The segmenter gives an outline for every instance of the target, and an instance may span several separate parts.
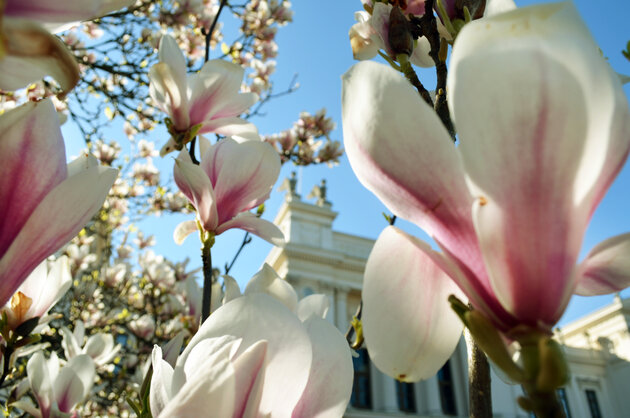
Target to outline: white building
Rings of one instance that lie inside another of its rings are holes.
[[[359,303],[364,266],[373,244],[373,240],[334,231],[332,225],[337,214],[326,200],[325,183],[314,189],[318,201],[314,204],[303,201],[295,191],[295,179],[285,181],[286,197],[274,221],[283,230],[287,242],[284,248],[274,248],[265,260],[295,287],[300,297],[315,293],[326,293],[332,302],[328,317],[345,333]],[[613,304],[591,314],[557,331],[557,338],[564,344],[572,376],[566,387],[560,390],[560,396],[564,400],[568,418],[601,418],[630,417],[630,299],[621,300],[618,296]],[[437,375],[428,380],[413,384],[400,383],[379,372],[370,362],[364,349],[355,360],[355,382],[351,404],[345,416],[349,418],[409,416],[425,416],[438,417],[453,416],[468,417],[467,353],[463,337],[453,356]],[[492,403],[495,417],[528,417],[527,413],[518,408],[516,400],[522,393],[520,387],[505,384],[492,372]]]

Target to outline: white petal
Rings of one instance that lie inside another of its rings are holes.
[[[585,260],[580,263],[578,270],[578,283],[575,293],[579,295],[588,296],[606,294],[620,291],[630,286],[630,233],[620,235],[610,238],[599,244],[589,253]]]
[[[370,358],[381,371],[401,381],[411,382],[432,377],[449,358],[458,343],[463,327],[461,321],[451,309],[447,300],[450,294],[460,295],[460,291],[446,274],[436,265],[428,254],[433,251],[428,245],[394,227],[388,227],[379,235],[366,265],[363,294],[363,330]]]

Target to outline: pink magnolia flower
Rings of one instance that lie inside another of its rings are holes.
[[[93,156],[83,155],[66,166],[65,149],[56,112],[49,99],[37,103],[31,102],[0,115],[0,305],[4,305],[37,265],[76,235],[96,211],[101,207],[109,189],[117,176],[117,170],[99,166]]]
[[[70,91],[79,80],[79,72],[75,57],[57,37],[51,34],[49,30],[59,29],[60,24],[76,21],[85,20],[101,16],[112,11],[129,5],[133,0],[85,0],[81,1],[67,0],[56,1],[34,0],[5,0],[0,14],[0,39],[3,45],[0,49],[0,89],[9,90],[19,89],[48,75],[57,80],[64,92]]]
[[[291,285],[280,278],[268,265],[249,282],[243,296],[237,296],[215,311],[205,322],[176,361],[163,359],[160,348],[154,349],[150,401],[153,417],[192,416],[248,417],[271,416],[300,418],[313,417],[337,417],[342,415],[350,399],[353,376],[353,371],[350,350],[342,334],[330,323],[323,319],[328,308],[325,295],[312,295],[297,303],[297,297]]]
[[[222,60],[209,60],[198,73],[188,75],[185,58],[174,39],[170,36],[166,35],[161,38],[159,49],[159,62],[152,67],[149,73],[150,81],[150,95],[158,107],[168,115],[169,132],[172,136],[160,152],[162,156],[174,150],[179,150],[197,134],[212,132],[228,136],[238,136],[245,139],[259,139],[256,126],[238,117],[257,101],[257,96],[253,93],[239,93],[244,71],[241,66]]]
[[[422,101],[406,80],[390,68],[371,62],[357,64],[344,76],[343,123],[346,150],[355,174],[393,213],[422,227],[438,244],[443,252],[435,252],[426,244],[391,226],[378,239],[366,267],[364,290],[364,330],[368,349],[376,364],[392,376],[428,377],[434,370],[421,370],[422,347],[440,342],[439,353],[452,352],[458,339],[450,337],[462,327],[438,326],[450,310],[445,298],[457,285],[474,306],[510,338],[518,338],[517,329],[548,333],[563,313],[572,294],[598,294],[620,290],[630,284],[630,268],[628,261],[629,233],[604,242],[576,267],[579,250],[590,216],[626,160],[630,147],[630,113],[619,80],[609,67],[571,3],[557,3],[520,9],[465,25],[454,46],[447,87],[450,108],[462,143],[454,145],[433,110]],[[400,366],[391,360],[412,346],[416,362]],[[391,344],[387,332],[400,337],[397,344]],[[447,357],[430,354],[422,363]],[[426,297],[435,288],[439,297]]]
[[[231,228],[239,228],[250,232],[276,245],[283,244],[283,234],[273,223],[259,218],[248,210],[258,206],[268,199],[270,191],[277,179],[280,169],[279,157],[270,144],[259,141],[250,141],[239,143],[230,138],[224,138],[212,146],[205,137],[199,137],[201,160],[200,165],[193,164],[186,150],[182,150],[176,160],[174,175],[176,184],[197,210],[197,217],[204,230],[218,235]],[[177,227],[174,236],[176,242],[181,243],[191,233],[198,230],[195,221],[186,221]]]

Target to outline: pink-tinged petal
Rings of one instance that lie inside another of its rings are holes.
[[[472,198],[468,191],[462,165],[455,146],[432,108],[425,103],[407,81],[398,73],[389,67],[372,62],[362,62],[354,66],[343,77],[342,111],[344,143],[350,164],[361,183],[372,192],[397,216],[415,223],[451,251],[452,256],[468,267],[482,288],[490,290],[471,217]]]
[[[316,316],[310,316],[304,323],[311,339],[313,351],[313,360],[308,382],[300,400],[292,414],[292,418],[335,418],[343,415],[350,400],[352,391],[354,371],[350,349],[346,340],[337,328],[326,320]]]
[[[198,231],[197,223],[196,221],[188,220],[181,223],[177,225],[173,233],[173,237],[174,241],[177,245],[181,245],[188,236],[193,233]]]
[[[254,93],[239,93],[240,85],[242,78],[236,79],[233,73],[219,72],[201,72],[190,76],[188,81],[190,85],[191,95],[190,99],[191,107],[191,124],[204,123],[217,118],[238,116],[246,111],[250,107],[257,102],[258,96]],[[241,66],[236,66],[239,70]]]
[[[265,371],[264,367],[267,350],[267,342],[263,340],[255,343],[233,361],[233,365],[235,370],[235,384],[238,389],[236,393],[235,406],[233,418],[254,418],[258,417],[258,409],[262,398],[264,378]]]
[[[366,265],[363,292],[363,327],[366,344],[371,359],[379,369],[390,376],[402,381],[411,382],[433,376],[449,358],[458,343],[463,327],[462,323],[451,309],[447,299],[452,293],[460,297],[461,291],[432,259],[434,251],[425,243],[393,227],[388,227],[381,233],[374,246]]]
[[[171,383],[173,375],[173,369],[169,362],[163,360],[162,351],[159,346],[155,345],[153,349],[152,354],[152,373],[150,385],[150,390],[149,403],[152,416],[157,417],[166,406],[173,396],[171,388]]]
[[[90,393],[95,377],[95,368],[94,363],[88,355],[83,354],[69,360],[61,370],[54,383],[53,389],[56,402],[60,411],[65,412],[69,412]]]
[[[620,291],[630,286],[630,233],[620,235],[610,238],[597,245],[580,264],[578,268],[577,287],[575,293],[579,295],[587,296],[607,294]]]
[[[270,144],[261,142],[251,141],[239,143],[229,138],[225,138],[215,145],[212,152],[208,153],[201,162],[201,166],[207,174],[213,184],[220,224],[230,220],[241,212],[248,210],[259,204],[261,198],[266,197],[277,180],[281,165],[278,154]]]
[[[595,195],[602,185],[600,173],[611,181],[608,168],[602,169],[600,162],[606,158],[614,166],[619,166],[608,153],[612,147],[619,153],[614,159],[625,158],[627,147],[618,147],[610,137],[610,129],[592,117],[591,100],[595,100],[611,113],[616,100],[610,86],[615,81],[599,56],[595,58],[588,43],[583,47],[580,40],[587,38],[565,21],[577,19],[574,8],[566,2],[517,10],[473,23],[461,32],[454,48],[448,82],[448,89],[453,116],[461,138],[460,148],[469,178],[472,192],[479,199],[474,207],[475,224],[494,291],[505,308],[523,323],[548,329],[559,319],[573,291],[574,283],[573,271]],[[582,64],[590,69],[597,68],[605,75],[588,77],[575,67]],[[596,82],[604,89],[590,95],[588,82]],[[567,47],[572,53],[565,53],[558,47]],[[609,99],[604,101],[595,97],[602,94]],[[594,125],[598,126],[597,135],[591,131]],[[604,84],[601,78],[607,78],[608,90]]]
[[[184,131],[190,127],[189,108],[186,95],[186,85],[180,86],[177,73],[171,66],[164,62],[160,62],[151,67],[149,72],[150,84],[149,88],[150,96],[161,110],[168,114],[176,130]]]
[[[312,355],[310,338],[298,318],[281,303],[274,298],[265,294],[253,294],[237,298],[218,309],[206,320],[180,357],[178,364],[184,362],[194,346],[204,339],[217,336],[230,335],[243,339],[237,356],[258,341],[267,340],[267,363],[260,409],[262,415],[270,413],[274,416],[289,416],[299,400],[307,382],[311,363]]]
[[[210,415],[220,417],[229,417],[233,415],[236,388],[235,383],[234,369],[230,361],[232,343],[225,344],[217,349],[217,345],[209,340],[203,340],[190,353],[191,364],[184,366],[190,370],[186,372],[186,382],[169,402],[161,412],[159,417],[198,417]]]
[[[128,6],[134,2],[130,0],[84,0],[80,1],[72,0],[58,0],[54,1],[42,0],[6,0],[4,12],[5,16],[26,18],[41,22],[68,22],[85,20],[101,16],[112,11]]]
[[[182,150],[175,161],[174,174],[175,181],[179,188],[195,207],[202,225],[206,231],[214,231],[218,224],[218,216],[215,195],[212,185],[209,178],[201,167],[192,163],[186,150]]]
[[[160,43],[158,53],[159,61],[168,65],[173,75],[173,80],[175,83],[183,101],[187,103],[187,68],[185,58],[174,38],[169,35],[165,35],[160,39]]]
[[[244,291],[244,295],[259,293],[265,293],[275,298],[284,304],[290,310],[295,313],[297,312],[298,299],[295,291],[291,285],[285,280],[281,279],[275,270],[265,262],[263,266],[249,281]]]
[[[303,298],[299,301],[297,309],[297,314],[301,321],[303,322],[312,316],[315,316],[321,318],[325,318],[330,306],[330,301],[327,295],[321,294],[314,294]]]
[[[7,112],[0,117],[0,258],[4,255],[11,244],[32,213],[46,195],[66,178],[65,149],[57,115],[51,101],[48,99],[38,103],[30,102]]]
[[[5,304],[26,277],[44,258],[53,253],[77,234],[102,205],[108,192],[115,180],[118,173],[115,169],[103,167],[93,167],[80,174],[68,178],[52,190],[41,202],[21,229],[19,234],[0,260],[0,305]]]
[[[627,99],[615,74],[611,69],[571,1],[523,8],[471,25],[459,45],[454,62],[465,59],[468,55],[477,56],[480,49],[497,50],[516,48],[531,53],[538,53],[543,57],[536,59],[536,63],[544,59],[555,62],[571,74],[579,84],[584,96],[582,101],[586,108],[584,140],[576,147],[581,158],[572,187],[576,206],[591,213],[626,160],[630,146],[630,121]],[[511,39],[514,45],[503,42],[507,38]]]
[[[38,351],[28,360],[26,369],[31,389],[36,398],[42,413],[47,413],[52,402],[52,388],[51,373],[54,377],[58,372],[59,365],[55,353],[52,354],[50,360],[46,360],[42,351]],[[56,361],[57,370],[51,370],[49,363],[54,363],[53,356]]]
[[[220,234],[229,229],[236,228],[244,230],[253,234],[276,246],[283,246],[285,242],[283,233],[276,225],[269,221],[259,218],[251,212],[242,212],[231,220],[220,225],[216,230],[216,235]]]
[[[2,25],[6,54],[0,61],[0,70],[3,76],[0,80],[0,88],[6,90],[16,90],[26,86],[30,83],[41,80],[46,76],[52,76],[59,84],[65,94],[75,86],[79,79],[79,70],[75,58],[62,41],[34,22],[24,19],[4,19]]]
[[[216,74],[220,76],[220,83],[215,87],[219,98],[229,97],[239,92],[244,75],[244,69],[240,65],[220,59],[215,59],[205,63],[199,73],[206,75],[209,74]]]

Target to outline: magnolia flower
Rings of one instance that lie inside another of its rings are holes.
[[[273,223],[259,218],[248,210],[260,206],[267,198],[280,172],[280,159],[270,144],[258,141],[250,141],[239,143],[230,138],[223,139],[211,146],[207,139],[200,137],[201,160],[200,165],[193,164],[187,151],[183,149],[176,160],[174,171],[175,182],[183,193],[196,208],[198,220],[205,231],[218,235],[231,228],[240,228],[256,235],[276,245],[283,244],[283,234]],[[191,232],[197,231],[197,223],[193,221],[185,221],[176,228],[173,239],[180,244]]]
[[[85,327],[82,321],[75,322],[74,333],[65,327],[60,328],[60,332],[63,337],[62,344],[66,358],[70,360],[82,355],[86,355],[90,357],[96,366],[103,366],[107,364],[111,361],[121,348],[120,344],[114,345],[114,340],[112,334],[97,333],[88,337],[84,345],[85,333]]]
[[[156,324],[155,320],[151,314],[145,314],[129,322],[128,326],[131,331],[137,336],[143,339],[148,340],[153,337],[156,328]]]
[[[290,416],[295,417],[337,417],[342,415],[350,398],[353,376],[352,362],[349,348],[345,339],[333,325],[323,319],[327,309],[327,299],[322,295],[313,295],[298,303],[296,293],[287,282],[280,279],[268,265],[248,283],[244,296],[236,296],[213,313],[205,322],[176,362],[163,359],[160,347],[153,350],[153,376],[151,381],[150,404],[153,417],[190,416],[208,415],[226,417]]]
[[[9,326],[13,329],[22,323],[28,320],[36,317],[40,318],[39,325],[47,322],[43,318],[49,310],[66,292],[70,287],[72,283],[72,279],[67,257],[64,256],[59,258],[48,267],[48,261],[44,261],[34,269],[28,277],[20,286],[16,292],[12,297],[10,303],[4,309],[7,315]]]
[[[462,142],[455,146],[434,112],[399,74],[387,67],[371,62],[357,64],[344,76],[343,123],[346,150],[355,174],[395,215],[413,222],[433,237],[443,251],[435,252],[426,244],[391,226],[381,234],[370,256],[364,277],[364,331],[369,353],[379,368],[401,380],[427,378],[454,349],[461,326],[442,325],[450,311],[445,295],[455,292],[451,279],[468,298],[471,304],[511,340],[533,331],[549,335],[576,289],[583,295],[619,291],[630,284],[630,267],[627,261],[630,235],[626,234],[604,242],[576,266],[583,235],[594,210],[626,160],[630,147],[630,118],[627,101],[616,76],[612,72],[571,3],[557,3],[520,9],[465,25],[455,43],[447,85],[450,109]],[[398,355],[409,357],[409,347],[415,347],[414,361],[402,366],[394,361]],[[437,353],[424,355],[424,348],[437,348]],[[399,337],[395,345],[390,343],[391,334]]]
[[[4,305],[38,264],[76,235],[102,204],[117,175],[117,170],[98,166],[95,157],[85,154],[66,166],[65,150],[57,116],[49,99],[37,103],[31,102],[0,115],[0,305]]]
[[[85,0],[81,1],[67,0],[56,1],[32,0],[5,0],[0,12],[0,40],[2,44],[0,48],[0,89],[9,90],[17,90],[50,74],[60,85],[64,93],[71,90],[79,80],[79,70],[74,56],[58,38],[50,33],[50,29],[58,29],[66,23],[94,18],[131,4],[132,0]]]
[[[88,355],[81,355],[69,360],[62,368],[55,351],[47,361],[42,352],[36,352],[28,361],[26,369],[30,386],[39,405],[39,409],[35,408],[30,402],[22,401],[15,402],[11,405],[18,408],[37,418],[42,418],[66,416],[71,416],[73,408],[89,394],[94,383],[95,373],[94,364]]]
[[[198,134],[215,132],[222,135],[242,137],[244,139],[259,139],[256,126],[238,117],[257,101],[257,96],[252,93],[238,93],[245,71],[238,65],[222,60],[209,60],[198,73],[188,75],[185,58],[174,39],[170,36],[166,35],[161,38],[159,49],[159,62],[152,67],[149,73],[150,81],[150,95],[158,107],[168,115],[169,132],[172,136],[160,152],[162,156],[174,150],[181,150],[182,146]]]

